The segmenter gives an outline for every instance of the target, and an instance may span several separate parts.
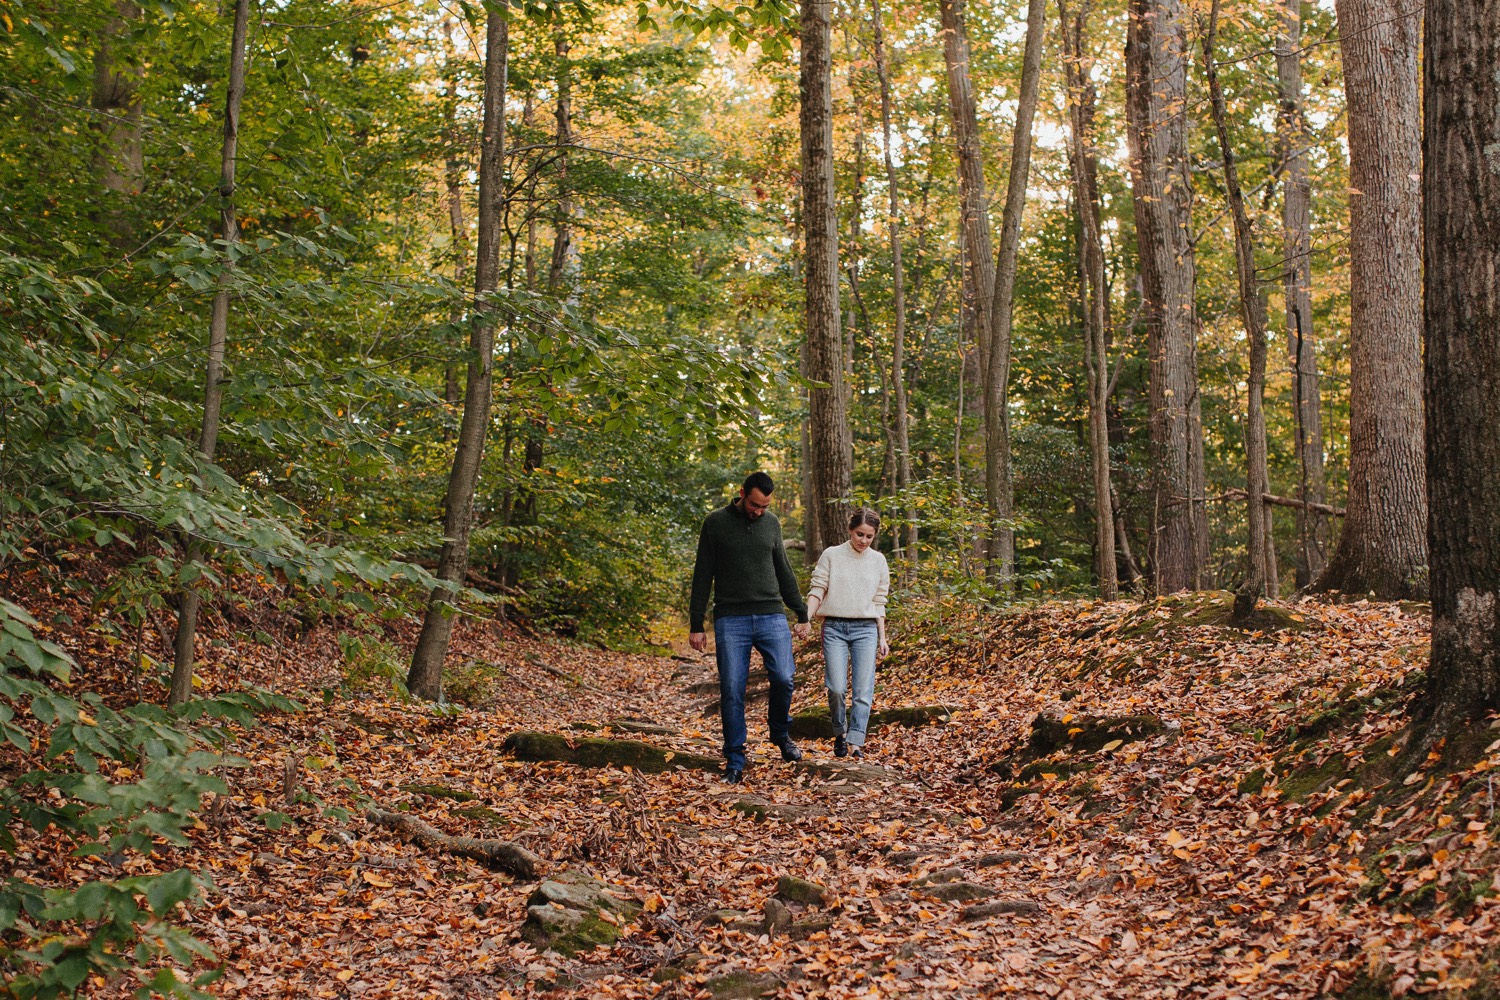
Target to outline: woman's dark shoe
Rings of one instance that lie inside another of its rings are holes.
[[[841,758],[847,756],[849,749],[845,738],[841,735],[835,737],[834,744],[834,756]]]
[[[789,739],[779,744],[783,761],[788,762],[795,762],[804,759],[804,753]]]
[[[850,749],[850,754],[855,758],[863,758],[864,755],[861,747],[855,746]]]

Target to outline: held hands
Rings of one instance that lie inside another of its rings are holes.
[[[792,626],[792,631],[795,636],[800,639],[804,639],[808,637],[810,633],[810,625],[807,623],[797,623]]]
[[[696,651],[701,653],[705,651],[707,646],[706,632],[692,632],[689,637],[689,645]]]

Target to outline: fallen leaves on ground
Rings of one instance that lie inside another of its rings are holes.
[[[1380,762],[1397,752],[1430,627],[1420,608],[1304,602],[1279,605],[1285,627],[1252,633],[1183,618],[1180,605],[1070,602],[891,623],[896,655],[881,667],[876,706],[942,704],[948,723],[873,734],[865,763],[888,771],[832,777],[782,763],[765,739],[764,701],[750,703],[752,764],[739,788],[692,768],[654,774],[512,760],[500,747],[518,729],[646,740],[674,754],[717,754],[717,719],[702,712],[714,677],[711,657],[622,655],[463,621],[449,662],[484,666],[488,685],[481,707],[450,711],[342,687],[335,622],[256,645],[242,622],[211,622],[207,688],[254,681],[298,696],[307,708],[238,734],[231,749],[251,763],[229,774],[232,795],[208,805],[190,848],[123,862],[129,871],[201,865],[218,891],[186,919],[227,965],[213,992],[228,997],[694,997],[761,988],[783,997],[1311,997],[1338,992],[1362,977],[1396,994],[1456,993],[1492,974],[1497,932],[1495,821],[1489,770],[1500,763],[1498,743],[1465,770],[1421,772],[1403,800],[1375,787]],[[367,806],[411,812],[447,834],[513,840],[544,858],[548,874],[583,867],[645,905],[618,944],[567,960],[519,941],[530,883],[414,845],[362,818]],[[1026,747],[1037,715],[1074,720],[1154,717],[1161,729],[1030,760]],[[765,935],[755,925],[784,875],[826,886],[831,924],[801,936]],[[87,683],[128,695],[132,651],[100,640],[83,609],[51,635],[99,670]],[[34,839],[17,857],[27,875],[56,884],[121,873],[107,859],[75,860]],[[821,701],[821,665],[813,644],[799,649],[797,712]],[[833,762],[829,742],[804,742],[810,758]],[[393,627],[389,637],[408,650],[413,634]],[[94,983],[94,995],[111,996],[124,986]],[[288,759],[297,787],[284,797]]]

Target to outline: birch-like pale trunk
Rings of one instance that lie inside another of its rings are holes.
[[[1070,163],[1080,227],[1080,268],[1084,283],[1084,323],[1090,453],[1094,487],[1096,573],[1100,598],[1113,601],[1119,595],[1107,407],[1108,391],[1108,293],[1101,231],[1099,194],[1097,182],[1098,154],[1095,142],[1096,89],[1089,73],[1091,61],[1084,54],[1092,0],[1083,0],[1078,9],[1070,11],[1067,0],[1058,0],[1070,128]]]
[[[1202,42],[1205,75],[1210,97],[1210,107],[1222,160],[1227,199],[1234,225],[1236,265],[1241,311],[1249,346],[1245,439],[1248,545],[1246,578],[1235,596],[1236,617],[1246,618],[1263,595],[1276,596],[1276,578],[1269,509],[1264,499],[1269,492],[1264,396],[1267,353],[1266,336],[1266,308],[1255,265],[1252,227],[1246,209],[1235,156],[1227,125],[1226,103],[1218,75],[1214,49],[1220,9],[1219,0],[1213,0]]]

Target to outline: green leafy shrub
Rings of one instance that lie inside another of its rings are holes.
[[[117,712],[92,692],[75,697],[61,690],[75,665],[65,651],[33,634],[34,621],[23,609],[0,598],[0,737],[21,753],[25,769],[0,789],[0,853],[13,856],[19,848],[12,830],[18,825],[65,840],[76,856],[151,855],[160,841],[183,847],[203,795],[229,791],[215,769],[242,763],[215,750],[224,734],[217,721],[251,723],[257,710],[297,708],[287,699],[260,693],[243,693],[190,702],[173,711],[142,703]],[[146,992],[191,996],[195,992],[170,969],[147,970],[165,958],[187,969],[213,956],[207,947],[172,922],[178,904],[195,902],[210,884],[204,875],[182,868],[162,874],[49,886],[12,873],[0,880],[0,971],[10,995],[27,1000],[71,995],[90,975],[136,970]],[[201,986],[216,975],[210,972],[197,981]]]

